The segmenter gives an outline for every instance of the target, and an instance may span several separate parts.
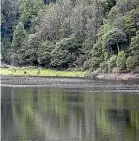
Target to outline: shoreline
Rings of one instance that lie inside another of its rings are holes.
[[[18,86],[22,85],[24,86],[28,85],[33,86],[48,86],[57,85],[74,84],[84,84],[82,85],[89,83],[95,82],[96,80],[101,81],[112,81],[116,82],[121,81],[137,81],[138,83],[139,79],[139,74],[108,74],[100,73],[87,77],[82,77],[58,76],[38,76],[16,75],[1,75],[1,86],[8,85],[13,85]]]
[[[131,80],[139,80],[139,73],[131,74],[133,73],[98,73],[95,78],[97,79],[110,80],[128,80],[126,81]]]
[[[90,79],[107,80],[139,80],[139,73],[106,73],[92,72],[84,71],[70,70],[72,71],[66,70],[57,70],[45,69],[41,69],[32,67],[26,68],[28,67],[10,67],[8,68],[0,68],[0,72],[1,76],[10,77],[18,77],[16,78],[23,77],[31,77],[38,78],[36,77],[43,78],[75,78]]]
[[[85,92],[92,92],[99,93],[104,92],[109,93],[113,92],[114,93],[122,93],[135,94],[139,94],[139,81],[126,81],[116,80],[102,79],[93,79],[90,77],[84,77],[80,78],[70,77],[41,77],[43,76],[39,77],[35,76],[36,77],[30,76],[17,76],[1,75],[1,87],[9,88],[7,87],[14,88],[46,88],[62,89],[68,90],[70,92],[80,92],[78,91]]]

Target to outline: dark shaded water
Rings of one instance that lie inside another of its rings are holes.
[[[105,80],[102,85],[98,83],[98,87],[90,92],[80,89],[61,89],[39,88],[14,88],[2,87],[2,93],[1,97],[2,101],[1,105],[2,119],[2,141],[139,141],[139,104],[138,83],[134,83],[129,84],[125,83],[118,83],[111,85],[107,85],[107,89],[105,86]],[[104,86],[105,91],[101,90]],[[129,92],[126,90],[130,90]]]

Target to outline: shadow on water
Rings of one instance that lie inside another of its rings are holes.
[[[139,141],[139,97],[138,93],[134,93],[135,90],[138,90],[138,83],[124,82],[103,82],[99,82],[95,82],[95,86],[89,93],[90,87],[89,90],[87,89],[80,88],[76,89],[67,89],[35,88],[12,88],[2,87],[2,101],[1,105],[2,119],[2,141]],[[104,85],[108,87],[104,88],[100,87]],[[121,93],[118,91],[123,90]],[[130,89],[130,92],[126,91]]]

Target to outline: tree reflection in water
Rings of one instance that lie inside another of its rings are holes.
[[[124,94],[108,93],[98,93],[76,92],[71,92],[67,90],[59,89],[32,88],[2,88],[2,140],[7,141],[17,140],[20,141],[32,140],[33,141],[39,140],[46,141],[50,140],[71,141],[134,141],[139,140],[139,102],[139,95]]]

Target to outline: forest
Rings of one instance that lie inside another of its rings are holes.
[[[112,73],[117,72],[121,73],[130,72],[139,72],[139,0],[2,0],[1,3],[1,41],[1,54],[3,62],[15,66],[39,66],[59,70],[63,69],[76,68],[83,71],[86,70],[107,73]]]

